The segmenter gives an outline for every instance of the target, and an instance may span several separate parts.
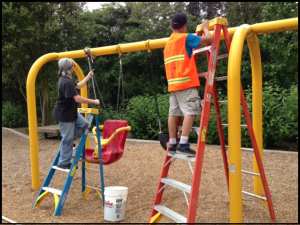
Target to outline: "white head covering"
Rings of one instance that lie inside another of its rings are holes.
[[[73,64],[72,60],[68,58],[63,58],[58,61],[58,65],[60,69],[59,70],[58,74],[59,76],[61,72],[64,77],[67,73],[70,74],[71,74],[71,71],[69,70]]]

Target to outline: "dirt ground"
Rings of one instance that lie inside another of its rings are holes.
[[[19,223],[110,223],[104,219],[104,208],[97,192],[93,190],[88,194],[85,203],[81,199],[81,163],[76,173],[71,188],[63,209],[61,216],[54,217],[54,199],[51,194],[44,200],[39,208],[32,208],[39,191],[40,190],[32,189],[29,139],[2,128],[2,216]],[[139,142],[127,140],[125,147],[125,152],[120,160],[110,165],[104,166],[104,181],[105,187],[112,186],[123,186],[128,187],[128,194],[125,219],[119,223],[148,223],[165,155],[164,151],[158,142]],[[263,161],[266,175],[277,220],[276,223],[298,223],[298,153],[264,152]],[[198,223],[230,223],[229,199],[220,146],[212,145],[206,145],[205,149],[196,221]],[[247,195],[243,195],[243,223],[272,223],[268,211],[258,199]],[[40,182],[41,186],[59,149],[60,141],[55,138],[51,139],[44,139],[39,140]],[[186,217],[187,217],[187,205],[183,193],[173,188],[168,188],[163,195],[162,204]],[[187,184],[191,185],[192,175],[188,163],[178,159],[172,165],[169,172],[169,177]],[[66,173],[56,171],[50,186],[58,189],[62,188],[66,178]],[[96,187],[100,187],[100,177],[98,172],[86,171],[87,184]],[[242,152],[242,170],[252,171],[252,153]],[[244,191],[253,193],[253,177],[243,173],[242,182]],[[174,223],[164,216],[160,223]],[[91,168],[99,168],[98,164],[91,164]],[[94,140],[91,138],[91,147],[94,147]],[[9,223],[3,219],[1,223]],[[196,148],[195,143],[192,147]]]

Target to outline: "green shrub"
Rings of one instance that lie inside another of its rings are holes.
[[[296,86],[293,85],[290,90],[287,90],[271,83],[266,83],[263,89],[263,132],[264,146],[272,147],[281,146],[282,140],[287,139],[296,139],[298,135],[298,92]]]
[[[26,116],[22,113],[22,109],[20,105],[14,105],[10,102],[4,102],[2,106],[2,126],[5,127],[13,128],[20,127],[26,127],[28,123]]]
[[[282,140],[293,141],[298,141],[298,89],[296,85],[291,86],[290,90],[287,90],[271,83],[266,82],[263,91],[263,147],[266,148],[282,146]],[[208,132],[206,143],[209,144],[220,144],[217,123],[215,119],[209,119]],[[241,128],[241,136],[242,146],[247,147],[253,147],[250,137],[248,129]],[[252,94],[251,89],[245,89],[244,92],[250,116],[252,122]],[[228,109],[227,105],[220,105],[221,115],[228,115]],[[228,128],[223,128],[225,142],[228,143]],[[227,97],[218,93],[219,101],[225,101]],[[228,118],[222,118],[222,124],[228,124]],[[241,119],[241,124],[246,124],[245,118],[242,114]],[[199,119],[195,121],[198,127],[201,124]],[[191,132],[190,138],[196,141],[197,136],[193,137]],[[214,106],[211,106],[211,113],[215,112]]]
[[[282,140],[287,140],[298,141],[298,89],[296,85],[292,85],[290,91],[267,82],[265,82],[263,89],[263,147],[266,148],[281,146]],[[154,97],[146,95],[147,96],[136,96],[129,100],[126,110],[126,119],[132,128],[131,134],[136,138],[143,139],[154,140],[158,138],[159,126],[156,103]],[[169,93],[164,95],[158,95],[158,101],[159,111],[161,115],[162,131],[164,132],[168,132]],[[209,122],[206,144],[220,144],[219,135],[216,119],[210,119]],[[241,131],[242,146],[247,147],[253,147],[251,141],[248,129],[243,128]],[[246,100],[250,116],[252,122],[252,92],[249,88],[244,90]],[[197,143],[198,136],[195,132],[191,132],[188,140],[192,143]],[[221,115],[228,115],[228,109],[227,105],[220,105]],[[225,142],[228,143],[228,128],[223,128]],[[227,101],[227,96],[223,95],[219,92],[218,95],[219,101]],[[198,127],[200,126],[200,118],[196,118],[193,126]],[[222,119],[222,124],[228,124],[228,117]],[[241,117],[241,124],[247,124],[243,115]],[[215,109],[213,105],[211,107],[211,113],[215,113]],[[124,116],[121,112],[121,118]]]
[[[130,99],[126,109],[126,118],[129,124],[132,128],[131,133],[135,138],[152,140],[153,139],[158,139],[159,127],[158,113],[155,98],[152,96],[145,95],[147,96],[137,96]],[[168,132],[168,127],[167,120],[168,122],[169,100],[169,94],[163,95],[158,94],[157,99],[159,110],[161,118],[161,128],[163,132]]]

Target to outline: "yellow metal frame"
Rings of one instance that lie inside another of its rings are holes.
[[[241,115],[240,102],[241,98],[240,94],[241,80],[241,66],[242,52],[245,40],[246,40],[249,48],[252,68],[252,86],[253,92],[252,101],[253,127],[261,158],[263,161],[263,154],[262,150],[263,146],[262,119],[262,71],[260,50],[257,36],[266,33],[272,33],[293,30],[298,30],[298,18],[292,18],[294,19],[283,20],[258,24],[252,25],[242,25],[236,30],[231,43],[231,47],[229,55],[228,68],[228,125],[228,146],[230,146],[229,155],[229,168],[230,214],[230,223],[242,223],[242,186],[241,163]],[[260,177],[254,177],[254,194],[263,196],[263,185]],[[254,173],[259,173],[259,171],[255,157],[253,153],[253,161]]]
[[[286,31],[298,30],[298,18],[292,18],[290,19],[280,20],[249,25],[245,25],[228,29],[229,36],[232,38],[231,49],[229,54],[228,71],[228,127],[229,139],[228,143],[230,147],[229,154],[230,199],[230,222],[242,223],[241,168],[241,137],[240,120],[241,116],[240,107],[240,87],[241,59],[244,42],[246,39],[249,47],[252,67],[253,99],[252,97],[253,111],[253,127],[256,137],[260,153],[262,158],[262,79],[261,59],[257,35],[276,33]],[[39,160],[38,146],[37,117],[35,87],[36,78],[39,71],[46,63],[66,57],[74,59],[87,57],[84,50],[78,50],[66,52],[45,54],[38,59],[32,66],[29,72],[26,85],[27,101],[29,132],[32,183],[32,189],[39,189],[41,185],[40,183]],[[154,40],[150,40],[132,43],[115,45],[104,47],[92,48],[91,50],[95,56],[117,54],[121,55],[128,52],[143,51],[145,50],[149,52],[154,49],[164,48],[169,37]],[[254,177],[254,193],[258,195],[263,195],[263,189],[261,179]],[[82,71],[76,62],[72,61],[76,65],[75,71],[80,81],[84,79]],[[86,85],[81,90],[81,95],[87,98],[87,88]],[[254,172],[258,170],[256,160],[254,160]],[[225,39],[223,33],[221,33],[221,40]],[[82,108],[87,108],[87,104],[82,104]],[[213,31],[210,32],[213,37]],[[236,171],[235,173],[230,171]]]

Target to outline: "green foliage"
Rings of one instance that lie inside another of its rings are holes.
[[[258,35],[261,52],[263,72],[263,81],[270,81],[275,84],[287,89],[294,83],[298,84],[298,30],[294,31],[289,31],[271,34],[267,34],[259,36]],[[265,8],[263,9],[262,20],[261,22],[266,22],[270,21],[281,20],[298,17],[298,2],[268,2]]]
[[[22,113],[22,109],[20,105],[14,105],[10,102],[6,102],[2,104],[2,126],[5,127],[14,128],[19,127],[23,127],[27,126],[27,120],[26,116]]]
[[[132,128],[131,132],[135,138],[142,139],[146,139],[150,140],[158,138],[159,129],[159,125],[158,114],[156,103],[154,97],[150,96],[137,96],[132,98],[131,98],[127,106],[126,113],[126,117],[129,124]],[[167,125],[168,118],[169,98],[169,94],[163,95],[158,94],[157,98],[159,110],[161,117],[161,125],[162,131],[168,131],[168,123]]]
[[[264,146],[272,146],[276,147],[281,145],[281,141],[285,139],[290,139],[295,140],[298,136],[298,92],[297,87],[293,85],[289,91],[276,85],[270,83],[266,83],[263,89],[263,132]]]
[[[298,89],[296,85],[292,85],[290,89],[287,90],[271,83],[265,82],[263,90],[263,147],[268,148],[281,146],[283,140],[292,141],[298,141]],[[215,119],[210,119],[208,128],[207,143],[210,144],[220,144],[218,128]],[[242,146],[247,147],[253,147],[250,137],[248,129],[242,129],[241,132]],[[244,91],[250,117],[252,118],[252,93],[250,88],[244,90]],[[220,105],[221,115],[228,115],[227,105]],[[228,128],[223,128],[225,141],[228,143]],[[219,92],[218,95],[220,101],[227,101],[226,97]],[[222,124],[228,124],[228,118],[222,118]],[[242,114],[241,120],[241,124],[246,124],[245,118]],[[211,113],[215,112],[214,105],[211,108]],[[195,123],[200,124],[198,121]]]

